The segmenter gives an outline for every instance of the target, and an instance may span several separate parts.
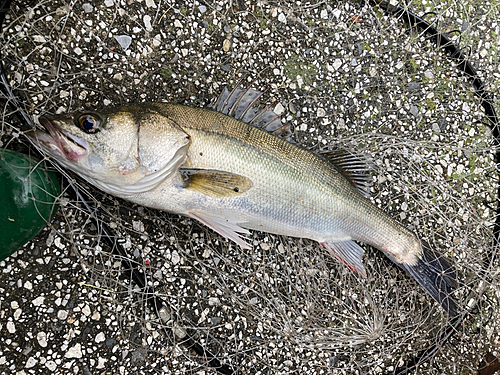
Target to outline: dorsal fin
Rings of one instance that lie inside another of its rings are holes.
[[[370,198],[370,189],[373,183],[373,178],[370,172],[373,168],[369,165],[373,162],[371,158],[368,154],[355,154],[344,149],[336,149],[332,150],[320,151],[320,155],[324,156],[327,160],[335,166],[365,197]]]
[[[244,88],[241,87],[242,81],[241,79],[230,92],[226,85],[218,98],[209,104],[209,108],[232,117],[238,120],[267,131],[276,135],[289,135],[289,124],[282,124],[280,116],[271,109],[270,106],[264,107],[260,104],[259,100],[265,92],[254,89],[250,87]]]

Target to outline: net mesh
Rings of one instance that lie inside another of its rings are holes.
[[[316,152],[338,146],[371,156],[372,200],[453,262],[461,283],[455,294],[461,309],[470,309],[462,323],[456,325],[417,284],[378,252],[367,247],[364,262],[368,277],[363,279],[337,262],[313,241],[252,232],[252,250],[243,250],[188,218],[139,207],[100,192],[65,171],[58,215],[40,234],[11,257],[1,262],[5,303],[22,300],[23,316],[16,319],[14,307],[5,316],[18,327],[2,338],[0,368],[27,372],[54,368],[69,373],[107,369],[120,374],[157,373],[216,374],[217,370],[188,343],[194,340],[236,373],[263,374],[323,373],[328,374],[399,373],[427,348],[436,348],[417,369],[417,373],[469,373],[476,370],[483,353],[498,351],[498,265],[493,230],[497,206],[496,145],[479,99],[453,59],[416,28],[409,28],[398,15],[385,14],[386,6],[345,1],[338,2],[146,1],[137,2],[111,0],[95,3],[45,1],[13,5],[4,23],[0,50],[10,83],[31,115],[124,105],[130,102],[171,101],[193,106],[206,106],[227,84],[231,88],[243,77],[245,83],[259,89],[269,88],[263,101],[271,104],[291,130],[291,140]],[[400,4],[415,14],[433,13],[425,18],[469,53],[489,91],[499,92],[499,3],[486,1],[444,2],[426,0]],[[3,109],[0,147],[37,154],[16,124],[7,101]],[[142,287],[134,282],[122,260],[104,240],[103,221],[146,282]],[[11,341],[36,349],[19,360]],[[150,303],[152,294],[165,302],[162,319]],[[85,193],[91,213],[70,185]],[[32,329],[24,340],[20,334],[23,321]],[[34,358],[34,365],[27,368],[26,358]],[[23,278],[32,279],[28,289]],[[444,335],[454,333],[444,344]]]

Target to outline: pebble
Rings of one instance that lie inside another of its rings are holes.
[[[89,3],[84,3],[83,5],[82,3],[82,8],[86,13],[90,13],[93,12],[93,6]]]
[[[180,261],[180,257],[178,252],[175,250],[174,250],[171,255],[171,260],[173,265],[177,265]]]
[[[35,358],[31,357],[30,356],[26,362],[25,367],[26,368],[31,368],[35,366],[38,362]]]
[[[83,355],[80,343],[76,343],[74,346],[69,348],[66,352],[64,356],[66,358],[82,358],[83,356]]]
[[[146,14],[143,18],[144,26],[145,24],[146,31],[152,31],[151,18],[151,16],[147,15]]]
[[[114,37],[122,48],[122,49],[127,50],[131,44],[132,40],[132,39],[130,36],[126,35],[115,35]]]
[[[45,367],[54,373],[57,368],[58,367],[56,362],[52,360],[50,360],[45,363]]]
[[[16,332],[16,330],[15,323],[11,321],[8,321],[6,325],[7,331],[12,334]]]
[[[421,83],[412,81],[407,84],[407,87],[408,91],[413,93],[418,92],[421,90]]]
[[[106,339],[105,334],[102,332],[101,332],[97,334],[95,338],[95,342],[98,343],[104,342]]]
[[[409,110],[410,114],[415,115],[413,116],[418,116],[419,112],[419,111],[418,107],[412,104],[411,106],[410,104],[410,108]]]
[[[42,332],[38,332],[37,337],[38,344],[42,347],[47,347],[47,335],[45,332],[41,331]]]
[[[32,304],[35,306],[41,306],[44,302],[45,298],[44,296],[40,296],[36,298],[32,301]]]

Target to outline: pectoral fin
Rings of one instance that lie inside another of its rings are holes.
[[[338,242],[335,243],[331,242],[326,242],[320,243],[322,246],[329,250],[332,255],[340,261],[345,264],[351,269],[359,273],[361,276],[366,277],[366,271],[362,263],[362,258],[364,254],[364,249],[353,241],[349,240],[348,241]]]
[[[224,171],[200,169],[188,168],[182,168],[178,170],[184,178],[184,188],[191,189],[203,194],[206,195],[218,197],[227,197],[240,195],[249,190],[253,185],[252,181],[248,178],[240,175]]]
[[[248,230],[243,228],[239,226],[237,222],[228,220],[217,216],[198,213],[189,212],[188,216],[199,221],[205,225],[212,229],[224,237],[229,239],[236,243],[243,249],[249,249],[250,245],[246,242],[243,239],[238,233],[245,234],[251,234]]]

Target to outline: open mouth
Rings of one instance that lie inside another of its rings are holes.
[[[64,157],[71,161],[76,161],[83,156],[87,155],[89,149],[88,142],[75,136],[67,131],[61,128],[52,120],[47,117],[39,117],[39,123],[45,128],[45,132],[39,129],[30,130],[26,134],[40,144],[50,151],[55,152],[60,156]]]

